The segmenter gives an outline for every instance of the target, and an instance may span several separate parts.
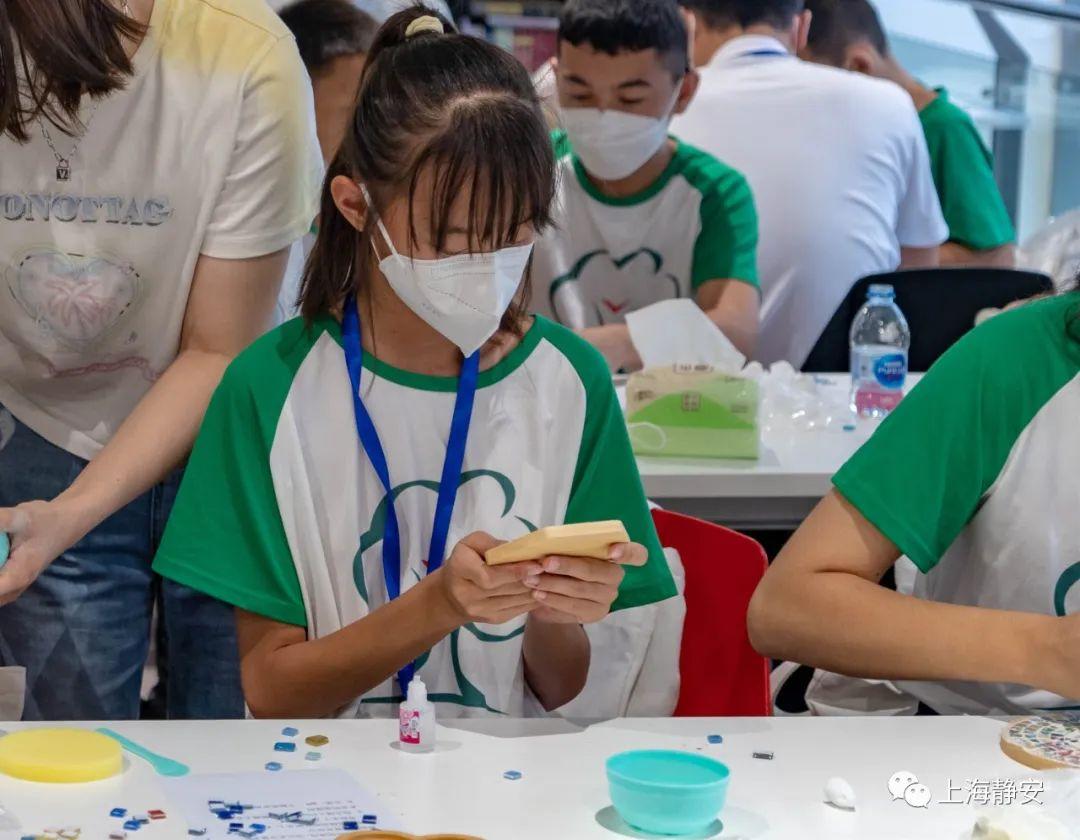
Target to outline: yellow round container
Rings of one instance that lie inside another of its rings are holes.
[[[67,729],[34,729],[15,732],[0,739],[0,772],[13,777],[29,781],[53,783],[77,783],[95,781],[115,776],[121,772],[123,763],[120,745],[112,739],[92,731],[71,728]]]

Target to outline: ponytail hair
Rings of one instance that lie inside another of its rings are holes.
[[[43,118],[65,133],[76,134],[82,129],[78,114],[83,94],[99,99],[121,88],[133,71],[133,65],[124,48],[124,39],[138,40],[146,33],[144,27],[118,10],[107,0],[0,0],[0,135],[6,134],[19,143],[30,138],[30,125]]]
[[[393,15],[376,35],[362,79],[354,117],[341,146],[328,168],[322,195],[319,235],[305,270],[300,297],[302,314],[309,320],[325,313],[339,313],[350,296],[363,292],[374,264],[370,237],[381,211],[395,195],[408,197],[408,227],[413,245],[418,241],[412,208],[424,175],[431,202],[430,239],[440,249],[447,239],[451,206],[462,196],[469,196],[468,242],[513,241],[523,225],[532,224],[539,233],[548,226],[555,187],[555,165],[550,135],[528,72],[511,54],[485,41],[457,33],[451,23],[430,9],[418,6]],[[372,197],[364,230],[358,233],[338,211],[329,188],[334,178],[343,175],[366,185]],[[529,282],[526,276],[522,293],[503,321],[503,329],[516,332],[527,307]]]

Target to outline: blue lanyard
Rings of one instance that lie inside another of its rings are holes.
[[[342,327],[343,346],[351,385],[357,429],[361,444],[386,493],[387,516],[383,541],[383,569],[388,598],[393,600],[400,596],[401,563],[400,533],[393,490],[386,457],[373,421],[360,396],[361,373],[363,356],[360,321],[355,299],[351,297],[346,303]],[[443,564],[449,531],[462,471],[479,372],[479,350],[464,360],[459,382],[445,459],[440,483],[428,557],[428,573],[434,572]],[[404,696],[415,673],[415,664],[409,663],[397,673],[401,691]]]

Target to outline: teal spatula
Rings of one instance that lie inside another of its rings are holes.
[[[170,777],[177,777],[187,775],[190,771],[188,766],[178,761],[159,755],[107,728],[98,728],[97,732],[113,739],[119,743],[121,747],[130,753],[147,761],[159,775]]]

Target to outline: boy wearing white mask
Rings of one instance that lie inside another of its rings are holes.
[[[714,158],[668,135],[671,117],[684,111],[696,92],[697,74],[689,66],[689,34],[676,0],[568,0],[561,17],[556,72],[562,130],[554,135],[561,180],[553,210],[554,226],[536,244],[537,309],[576,330],[603,352],[613,371],[641,366],[624,320],[627,314],[664,299],[692,297],[743,353],[751,355],[757,338],[759,297],[756,263],[757,219],[751,192],[743,176]]]
[[[529,258],[537,232],[548,226],[555,167],[544,119],[527,73],[512,55],[485,41],[452,33],[449,23],[418,6],[391,17],[377,35],[364,75],[356,111],[324,186],[319,234],[302,283],[302,318],[289,322],[249,348],[227,372],[208,412],[154,568],[235,605],[245,699],[254,716],[295,718],[394,716],[412,675],[421,676],[442,717],[523,714],[562,706],[582,691],[591,650],[583,626],[616,611],[673,597],[676,591],[652,524],[619,406],[603,358],[571,331],[526,312]],[[623,521],[633,542],[613,547],[610,559],[552,558],[489,568],[484,552],[539,527],[611,519]]]

